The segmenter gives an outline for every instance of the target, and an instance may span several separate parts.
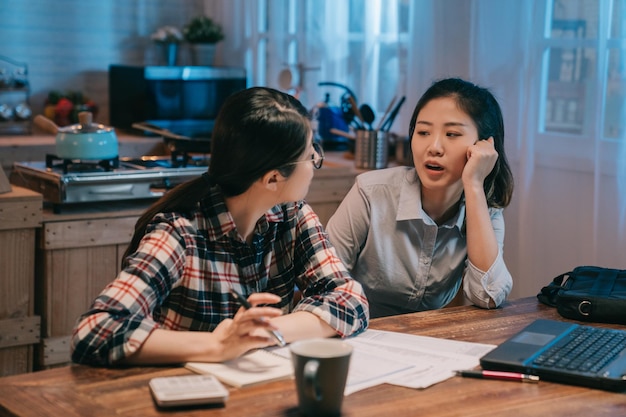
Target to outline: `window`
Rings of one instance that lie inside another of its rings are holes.
[[[610,17],[609,36],[607,43],[607,58],[605,96],[604,137],[608,139],[614,139],[626,141],[626,48],[626,0],[616,0],[607,11]]]
[[[368,102],[378,115],[382,114],[394,95],[399,95],[406,87],[406,77],[410,2],[406,0],[350,0],[346,1],[326,0],[259,0],[247,3],[249,16],[247,35],[250,47],[246,54],[246,66],[250,75],[249,85],[264,85],[284,89],[279,81],[291,80],[291,93],[297,93],[304,104],[310,107],[323,100],[325,91],[331,93],[331,100],[338,104],[341,90],[320,87],[318,82],[331,82],[345,85],[356,95],[359,103]],[[284,70],[289,70],[289,76],[283,78]]]
[[[626,76],[624,63],[626,46],[626,0],[546,0],[536,21],[542,34],[537,38],[539,43],[541,75],[538,80],[539,93],[537,123],[534,144],[536,161],[543,165],[593,172],[597,170],[603,174],[615,175],[617,167],[620,144],[626,141],[626,120],[624,116],[626,93]]]
[[[626,44],[626,0],[554,0],[547,2],[544,65],[544,116],[541,130],[545,133],[568,134],[581,138],[592,137],[602,140],[623,140],[626,131],[623,115],[626,96],[626,78],[624,49]]]

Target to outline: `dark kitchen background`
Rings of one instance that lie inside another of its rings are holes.
[[[162,26],[175,26],[181,28],[195,16],[205,14],[205,0],[166,1],[162,0],[118,0],[96,1],[66,0],[3,0],[0,4],[0,55],[28,64],[28,78],[30,85],[30,103],[34,115],[42,113],[46,97],[50,91],[79,91],[94,101],[98,107],[97,121],[105,124],[109,123],[108,106],[108,68],[110,64],[121,63],[129,65],[164,65],[164,58],[160,46],[150,39],[151,34]],[[179,63],[183,65],[190,62],[189,49],[182,45],[179,52]]]
[[[505,259],[516,281],[512,296],[531,296],[549,279],[578,265],[593,264],[626,269],[626,134],[624,129],[626,86],[626,2],[622,0],[401,0],[394,1],[362,0],[257,1],[233,0],[131,0],[85,1],[73,0],[1,0],[0,5],[0,54],[28,64],[32,113],[40,114],[49,90],[80,90],[95,101],[99,109],[97,122],[108,123],[107,71],[110,64],[153,65],[162,63],[163,55],[149,37],[157,28],[168,25],[181,27],[197,14],[211,15],[224,25],[226,39],[218,44],[215,64],[246,67],[251,85],[278,86],[277,75],[286,68],[323,66],[323,79],[315,69],[305,72],[306,105],[323,100],[323,90],[315,89],[318,81],[336,81],[348,84],[381,115],[391,95],[406,95],[406,102],[393,129],[405,133],[414,103],[433,79],[459,75],[491,88],[503,106],[507,137],[507,151],[517,183],[513,201],[506,211]],[[397,25],[395,33],[378,33],[374,50],[385,54],[379,66],[369,65],[373,55],[352,47],[368,40],[363,24],[369,16]],[[241,45],[257,36],[262,47],[252,54]],[[259,34],[257,22],[270,22],[276,32]],[[189,64],[189,51],[182,47],[178,63]],[[296,55],[288,55],[292,44],[304,47]],[[302,25],[293,32],[287,22],[293,20]],[[359,9],[362,14],[340,14],[347,9]],[[391,9],[393,2],[395,15],[383,19]],[[266,4],[267,16],[257,11]],[[300,8],[297,15],[289,15],[291,9]],[[268,57],[268,62],[257,60],[258,55]],[[274,33],[285,35],[278,42]],[[309,37],[310,30],[322,35]]]

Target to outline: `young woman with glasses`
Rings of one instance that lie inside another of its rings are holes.
[[[361,285],[352,279],[332,248],[317,216],[304,201],[315,169],[322,167],[323,153],[318,144],[312,142],[312,132],[307,110],[295,98],[272,89],[257,87],[236,93],[227,100],[216,120],[211,140],[211,162],[207,173],[171,190],[145,212],[137,222],[134,236],[123,258],[121,272],[102,292],[75,326],[72,342],[72,358],[74,362],[99,365],[178,363],[189,361],[223,361],[237,357],[249,350],[275,344],[272,334],[280,332],[287,342],[310,337],[349,336],[363,331],[368,325],[369,309]],[[249,301],[249,308],[241,308],[231,293],[233,289]],[[303,298],[295,305],[294,294],[296,287],[302,292]]]

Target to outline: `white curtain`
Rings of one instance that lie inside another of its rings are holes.
[[[307,72],[305,89],[309,94],[305,97],[314,102],[323,99],[318,83],[322,81],[336,82],[345,85],[355,94],[359,103],[366,103],[381,113],[393,96],[401,94],[405,88],[406,63],[401,63],[402,58],[406,55],[406,43],[401,42],[401,25],[408,20],[408,16],[401,14],[407,7],[407,2],[399,0],[373,0],[365,1],[311,0],[306,2],[306,36],[303,54],[306,64],[311,70]]]
[[[618,164],[617,175],[618,201],[618,207],[619,219],[618,230],[620,230],[620,235],[625,241],[626,229],[626,105],[622,102],[621,107],[622,135],[619,148],[617,164]],[[621,38],[626,40],[626,1],[622,0],[620,12],[622,17],[621,30]],[[621,64],[619,68],[626,72],[626,48],[622,48],[621,53]],[[622,82],[626,84],[626,73],[620,74]],[[622,86],[623,90],[626,94],[626,86]]]
[[[616,141],[603,140],[603,114],[597,106],[602,106],[601,87],[591,91],[597,96],[588,98],[593,104],[586,115],[592,127],[589,134],[583,133],[582,137],[540,134],[539,127],[542,108],[541,97],[543,49],[539,47],[546,19],[546,2],[542,0],[510,2],[495,0],[475,0],[472,14],[471,77],[477,82],[491,87],[501,101],[505,119],[508,155],[513,168],[516,185],[513,202],[505,212],[507,230],[505,246],[505,258],[515,280],[513,296],[532,296],[553,277],[580,265],[597,265],[626,269],[626,137]],[[604,86],[603,73],[598,70],[590,84]]]
[[[515,281],[512,297],[532,296],[553,277],[578,265],[591,264],[626,269],[626,140],[602,141],[601,103],[592,99],[588,115],[593,121],[589,134],[575,140],[566,135],[547,137],[539,132],[540,116],[544,105],[541,101],[543,49],[538,46],[543,35],[547,0],[308,0],[304,1],[276,0],[267,2],[272,42],[262,54],[254,50],[257,40],[255,33],[261,0],[207,1],[206,5],[232,23],[226,28],[235,32],[222,49],[223,64],[237,64],[242,55],[255,57],[245,63],[259,83],[277,87],[278,72],[288,64],[303,64],[304,103],[310,106],[323,98],[317,82],[332,81],[346,84],[358,95],[359,101],[369,103],[380,113],[393,95],[406,95],[406,102],[394,126],[395,131],[406,131],[412,110],[419,97],[435,79],[452,76],[467,78],[492,90],[502,106],[505,122],[507,152],[516,182],[513,203],[504,211],[507,228],[504,257]],[[278,16],[295,16],[295,36],[284,23],[272,21],[273,8],[284,10]],[[602,74],[598,71],[594,85],[596,96],[603,86]],[[298,46],[295,56],[289,49],[295,40]],[[254,69],[264,61],[264,72]],[[610,0],[601,0],[597,3],[605,7]],[[626,51],[622,47],[621,57],[626,60]],[[624,0],[614,0],[616,4],[624,5]]]
[[[626,233],[626,134],[625,134],[620,145],[620,150],[618,154],[618,178],[617,176],[618,191],[619,223],[618,228],[620,231],[622,238]],[[622,120],[626,120],[626,107],[625,105],[622,115]],[[625,54],[624,59],[626,68],[626,56]]]

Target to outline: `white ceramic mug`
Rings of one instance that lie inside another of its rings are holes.
[[[340,415],[348,373],[351,354],[353,349],[351,345],[339,339],[309,339],[291,343],[290,348],[294,370],[296,387],[300,411],[307,416],[335,416]]]

